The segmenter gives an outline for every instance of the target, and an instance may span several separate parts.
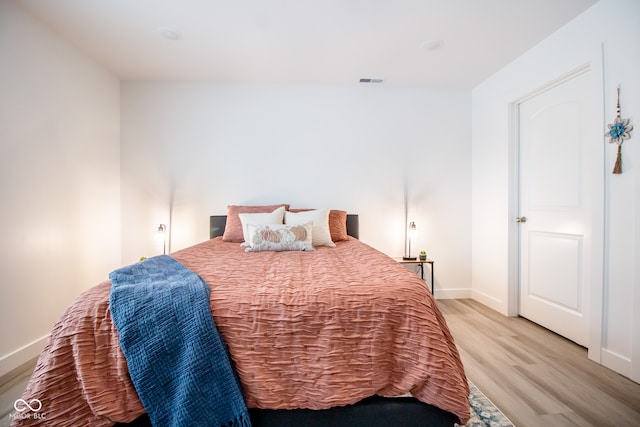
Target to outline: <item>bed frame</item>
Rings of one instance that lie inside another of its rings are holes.
[[[413,397],[387,397],[373,396],[351,405],[320,410],[301,409],[287,410],[257,409],[253,408],[249,409],[252,427],[386,427],[391,426],[414,427],[452,427],[458,419],[453,414],[431,405],[421,402]],[[225,228],[226,220],[226,215],[210,216],[210,238],[222,236]],[[347,214],[347,234],[355,238],[359,238],[359,224],[358,215]],[[151,427],[149,417],[145,414],[129,424],[116,424],[116,426],[143,427]]]

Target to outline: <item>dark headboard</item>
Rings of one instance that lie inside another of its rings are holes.
[[[210,217],[210,238],[214,238],[223,235],[225,228],[227,215],[215,215]],[[357,214],[347,214],[346,225],[348,235],[357,239],[359,239],[359,219]]]

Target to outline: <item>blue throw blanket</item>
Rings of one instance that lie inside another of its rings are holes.
[[[119,334],[120,345],[127,361],[129,372],[136,390],[154,426],[250,426],[248,411],[225,344],[218,333],[211,314],[209,302],[209,287],[200,277],[169,256],[162,255],[116,270],[109,275],[112,281],[110,304],[113,320]]]

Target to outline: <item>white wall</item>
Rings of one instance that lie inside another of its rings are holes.
[[[0,376],[38,355],[53,324],[75,297],[83,290],[105,279],[108,272],[120,264],[119,135],[119,81],[35,21],[12,2],[0,1],[0,191],[0,233],[4,242],[0,248]]]
[[[508,247],[510,223],[514,220],[508,216],[510,175],[509,166],[509,104],[531,91],[584,64],[603,65],[605,106],[595,106],[605,111],[602,120],[602,146],[605,161],[603,183],[605,194],[604,218],[605,254],[601,269],[604,273],[603,295],[595,295],[603,298],[601,348],[589,353],[604,364],[640,382],[640,133],[640,24],[640,3],[636,0],[602,0],[547,39],[474,89],[472,95],[472,219],[472,277],[474,298],[506,314],[508,306],[509,259]],[[622,116],[630,117],[636,129],[623,145],[623,175],[610,174],[615,160],[615,147],[604,140],[605,125],[615,118],[616,89],[619,84],[622,89]]]
[[[409,218],[418,224],[419,235],[413,251],[425,249],[436,262],[436,287],[440,297],[470,294],[470,93],[466,91],[385,88],[381,87],[323,87],[287,85],[243,85],[153,82],[122,82],[122,197],[123,261],[127,263],[162,252],[162,247],[152,236],[159,223],[169,223],[171,205],[171,249],[176,250],[208,239],[208,216],[225,213],[228,204],[256,204],[289,203],[294,207],[328,207],[360,214],[361,240],[393,256],[403,255],[405,186],[408,192]]]

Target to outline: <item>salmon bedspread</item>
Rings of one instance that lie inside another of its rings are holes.
[[[247,252],[237,243],[223,242],[219,237],[171,254],[174,258],[201,277],[210,287],[210,305],[217,328],[227,345],[241,383],[248,408],[289,409],[299,408],[322,409],[355,403],[371,395],[394,396],[410,393],[419,400],[453,413],[465,424],[469,417],[468,384],[456,346],[436,302],[422,280],[389,257],[353,238],[337,243],[335,248],[319,247],[313,252]],[[131,422],[145,411],[130,380],[125,359],[118,344],[118,333],[113,324],[109,304],[110,281],[106,281],[82,293],[56,324],[22,398],[27,402],[37,398],[41,403],[40,419],[17,415],[11,425],[110,426],[117,422]]]

